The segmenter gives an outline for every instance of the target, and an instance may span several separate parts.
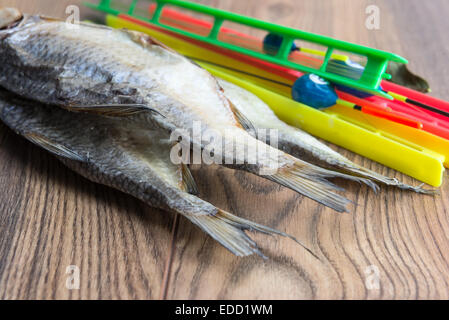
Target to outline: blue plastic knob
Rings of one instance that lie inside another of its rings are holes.
[[[302,103],[317,109],[322,109],[330,107],[336,104],[338,97],[335,91],[329,82],[313,74],[306,74],[296,80],[292,88],[292,97],[294,100]]]

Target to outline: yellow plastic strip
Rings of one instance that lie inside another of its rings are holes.
[[[339,116],[364,128],[369,128],[369,130],[407,145],[412,145],[417,149],[435,153],[443,157],[444,166],[449,168],[449,140],[445,139],[422,130],[419,130],[384,119],[369,115],[355,110],[351,110],[342,106],[337,105],[324,111],[329,114]],[[267,80],[226,70],[226,72],[234,76],[243,77],[248,81],[254,84],[273,92],[281,95],[287,98],[291,97],[290,88],[284,85],[280,85]],[[283,82],[289,84],[288,80],[284,79]],[[246,71],[242,67],[238,70]],[[265,73],[263,76],[268,77]]]
[[[261,79],[253,79],[249,80],[247,76],[205,63],[197,62],[213,74],[242,87],[255,94],[270,106],[280,119],[292,125],[300,128],[316,136],[378,162],[436,187],[440,186],[442,182],[444,156],[436,152],[396,136],[390,132],[382,132],[377,128],[354,119],[348,115],[344,114],[347,108],[340,110],[333,108],[328,112],[323,112],[294,101],[285,95],[288,88],[278,84],[276,89],[270,90],[263,87],[270,86],[274,87],[273,83],[262,86]],[[111,27],[134,29],[149,34],[174,49],[185,55],[227,66],[283,82],[287,81],[283,78],[228,57],[194,45],[190,43],[168,35],[113,16],[107,16],[107,22]],[[421,134],[423,131],[415,130]],[[435,136],[430,135],[429,139]]]
[[[383,134],[378,130],[367,126],[359,127],[356,122],[336,114],[331,114],[319,111],[251,83],[242,77],[232,76],[225,70],[199,62],[203,67],[216,76],[240,86],[255,94],[271,107],[281,120],[321,138],[390,167],[436,187],[441,186],[444,156],[415,144],[405,141],[387,133]]]
[[[314,49],[302,47],[300,49],[301,53],[302,52],[324,57],[326,54],[326,52]],[[348,56],[339,54],[332,54],[331,58],[334,59],[343,61],[347,61],[349,58]]]

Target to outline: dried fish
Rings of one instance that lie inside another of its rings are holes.
[[[224,95],[215,78],[206,71],[189,60],[142,33],[115,29],[83,23],[77,29],[68,28],[65,22],[34,16],[24,18],[19,26],[0,31],[0,85],[21,96],[47,104],[56,105],[73,111],[117,113],[121,105],[128,110],[130,105],[145,106],[158,112],[166,118],[159,123],[168,128],[176,127],[191,132],[196,122],[201,124],[201,132],[213,131],[220,139],[213,141],[206,135],[190,137],[192,144],[202,148],[208,147],[221,162],[236,169],[247,171],[279,183],[338,211],[346,211],[349,200],[335,192],[340,189],[325,178],[342,177],[365,183],[373,187],[373,183],[366,179],[324,169],[310,164],[271,147],[253,137],[245,130],[252,127],[251,123],[234,107]],[[223,148],[223,143],[235,143],[235,148]],[[266,172],[276,172],[267,176]]]
[[[151,206],[181,214],[191,221],[233,253],[239,256],[244,256],[256,253],[262,255],[255,242],[250,239],[244,230],[251,230],[268,234],[285,236],[297,240],[284,233],[238,217],[216,207],[192,194],[197,192],[196,185],[190,172],[186,165],[175,165],[170,160],[170,150],[171,144],[168,132],[157,126],[139,126],[130,118],[105,117],[92,114],[74,113],[55,107],[24,100],[0,89],[0,119],[18,134],[55,155],[67,166],[91,181],[113,187],[138,198]]]
[[[387,185],[397,187],[404,190],[409,190],[426,194],[434,194],[436,190],[425,189],[420,186],[411,186],[403,183],[394,178],[387,177],[358,165],[348,159],[307,133],[297,128],[290,126],[279,119],[269,107],[259,98],[246,90],[224,80],[220,79],[219,83],[225,89],[225,94],[241,113],[252,122],[256,128],[275,129],[279,131],[278,143],[280,149],[289,154],[311,163],[334,170],[342,170],[349,174],[363,177]]]

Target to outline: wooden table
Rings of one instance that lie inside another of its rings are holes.
[[[438,197],[425,196],[383,188],[377,195],[365,187],[348,183],[344,185],[348,197],[359,204],[350,214],[339,214],[297,194],[260,178],[226,169],[203,168],[194,172],[203,198],[238,215],[293,234],[320,256],[320,262],[288,239],[253,235],[270,259],[264,260],[258,257],[237,258],[182,217],[176,223],[173,215],[151,208],[131,197],[114,190],[89,182],[67,169],[52,156],[22,139],[0,124],[0,298],[7,299],[230,299],[410,299],[449,299],[449,184],[445,183]],[[445,0],[419,1],[281,0],[202,0],[207,4],[294,27],[394,52],[409,58],[411,69],[429,79],[435,96],[449,100],[449,69],[448,58],[449,3]],[[42,13],[64,17],[66,5],[82,1],[18,0],[0,0],[0,5],[17,5],[30,13]],[[394,171],[352,153],[336,148],[356,162],[384,174],[397,177],[408,183],[418,183]],[[365,7],[374,2],[380,9],[380,30],[367,30]],[[80,273],[80,286],[78,290],[66,289],[67,269],[71,265],[78,266]],[[377,288],[375,279],[376,271],[381,279]],[[89,11],[82,9],[85,18]]]

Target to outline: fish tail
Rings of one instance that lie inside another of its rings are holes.
[[[348,212],[347,206],[351,201],[333,191],[342,190],[340,189],[328,181],[315,177],[304,174],[299,175],[294,172],[283,172],[271,176],[267,176],[268,179],[293,190],[324,205],[329,207],[339,212]]]
[[[376,184],[372,184],[368,181],[376,182],[384,185],[396,187],[400,189],[412,191],[423,194],[438,194],[437,190],[428,189],[422,188],[423,185],[417,186],[412,186],[401,182],[397,179],[388,177],[358,165],[331,149],[317,140],[315,142],[319,147],[320,151],[310,152],[313,148],[310,143],[308,144],[300,145],[297,140],[302,141],[301,137],[299,133],[306,134],[298,130],[296,134],[300,138],[290,139],[285,139],[280,141],[283,150],[294,157],[303,158],[305,153],[307,155],[306,160],[316,165],[321,166],[330,170],[339,170],[344,172],[342,178],[353,180],[355,179],[348,177],[349,176],[357,177],[365,180],[358,181],[371,186],[376,192],[378,188]],[[325,157],[310,156],[310,153],[315,154],[320,152],[324,153]]]
[[[299,244],[315,257],[317,257],[314,253],[292,236],[277,230],[240,218],[225,211],[218,209],[217,213],[213,215],[185,215],[190,221],[199,227],[226,248],[234,254],[238,256],[247,256],[255,253],[264,258],[266,258],[261,252],[256,243],[243,231],[256,231],[270,235],[278,235],[290,238]]]
[[[416,186],[412,186],[401,182],[397,179],[388,177],[368,169],[362,167],[345,165],[340,167],[345,170],[349,173],[352,174],[376,181],[385,185],[399,188],[399,189],[411,191],[422,194],[432,195],[439,194],[438,190],[434,189],[429,189],[423,188],[423,184]]]
[[[322,176],[324,178],[339,178],[348,180],[360,183],[360,184],[364,184],[370,188],[375,192],[378,192],[379,188],[379,186],[373,181],[372,181],[370,177],[361,176],[353,175],[347,173],[343,173],[338,171],[330,170],[323,168],[315,166],[314,170],[318,171]]]
[[[344,190],[326,179],[332,178],[342,178],[366,184],[377,192],[378,186],[368,179],[325,169],[297,159],[293,166],[289,166],[279,169],[277,173],[266,177],[271,180],[300,193],[339,212],[347,212],[347,206],[351,201],[340,195],[334,192]]]

